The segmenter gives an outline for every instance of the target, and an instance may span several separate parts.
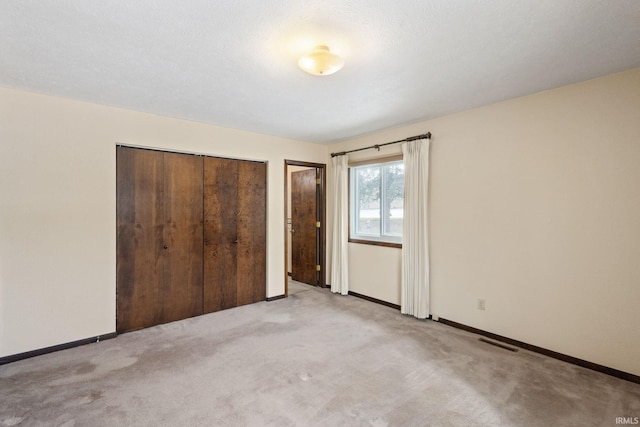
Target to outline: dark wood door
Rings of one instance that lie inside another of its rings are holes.
[[[201,156],[171,153],[164,153],[164,199],[163,254],[164,281],[161,323],[173,321],[199,315],[203,312],[203,293],[202,289],[203,279],[203,160]]]
[[[237,306],[264,301],[266,296],[266,163],[240,161],[238,167],[239,171],[238,175],[237,234]]]
[[[116,280],[117,304],[117,332],[124,332],[139,329],[160,323],[162,298],[161,292],[164,281],[163,254],[162,249],[164,216],[163,199],[163,153],[122,147],[117,147],[117,276]]]
[[[208,157],[204,159],[204,246],[204,312],[208,313],[237,306],[237,293],[236,289],[237,275],[237,246],[238,176],[238,162],[234,160]]]
[[[204,165],[205,188],[204,193],[205,226],[204,231],[205,258],[204,263],[204,312],[211,312],[264,300],[266,296],[266,163],[214,158],[205,158]]]
[[[117,332],[125,332],[202,314],[202,210],[202,158],[197,156],[162,152],[124,147],[117,148]]]
[[[291,271],[293,280],[313,285],[318,285],[318,273],[316,267],[318,263],[318,229],[315,222],[319,221],[317,215],[317,199],[316,168],[293,172],[291,176],[291,216],[292,262]]]

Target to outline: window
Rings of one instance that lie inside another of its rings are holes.
[[[402,160],[390,161],[351,167],[350,172],[350,241],[398,246],[402,243],[404,184],[404,166]]]

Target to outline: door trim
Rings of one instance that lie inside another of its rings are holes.
[[[288,167],[293,166],[312,167],[320,170],[320,183],[317,187],[316,195],[317,195],[320,208],[321,219],[319,248],[321,269],[320,274],[320,287],[325,287],[326,281],[326,164],[292,160],[285,159],[284,176],[284,220],[283,218],[285,243],[284,248],[285,257],[284,268],[284,296],[288,297],[288,271],[289,263],[288,259],[289,249],[289,232],[287,224],[288,214],[288,196],[289,190]]]

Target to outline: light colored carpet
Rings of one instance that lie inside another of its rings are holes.
[[[0,426],[462,426],[614,426],[616,417],[640,417],[640,385],[621,380],[522,350],[513,353],[478,341],[478,336],[431,321],[418,321],[395,310],[356,298],[333,295],[328,290],[292,283],[289,298],[270,302],[264,302],[125,334],[114,339],[0,366]]]

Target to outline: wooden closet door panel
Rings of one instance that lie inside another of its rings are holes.
[[[237,263],[237,305],[243,305],[265,300],[266,296],[266,178],[266,163],[239,161],[238,166],[238,225],[237,230],[238,234]]]
[[[119,333],[143,328],[157,324],[160,320],[161,294],[161,286],[164,280],[163,274],[161,245],[164,214],[162,199],[163,193],[163,153],[146,150],[117,147],[117,260],[116,297],[117,329]]]
[[[178,320],[202,314],[203,300],[202,292],[203,274],[203,158],[199,156],[173,153],[164,153],[164,211],[165,223],[162,244],[164,271],[164,279],[162,313],[162,323]]]
[[[236,286],[237,278],[237,262],[238,236],[236,231],[237,227],[238,193],[237,183],[238,179],[238,161],[226,159],[207,157],[204,161],[204,252],[204,313],[212,312],[237,306],[237,298]]]

